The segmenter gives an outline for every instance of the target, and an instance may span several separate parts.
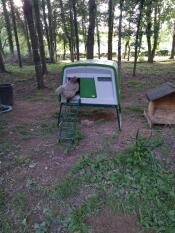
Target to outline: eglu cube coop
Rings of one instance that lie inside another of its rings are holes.
[[[119,77],[116,63],[112,61],[90,60],[83,61],[79,61],[68,65],[65,65],[62,71],[62,83],[63,85],[67,82],[69,78],[78,78],[79,86],[79,90],[73,98],[68,101],[61,95],[60,111],[58,119],[59,131],[59,139],[72,139],[74,138],[76,123],[78,120],[79,107],[83,105],[89,106],[104,107],[113,107],[116,109],[117,119],[119,130],[121,129],[121,115],[120,98]]]

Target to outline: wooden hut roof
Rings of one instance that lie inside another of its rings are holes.
[[[149,101],[153,101],[162,97],[166,96],[170,94],[175,93],[175,85],[171,84],[173,83],[166,82],[168,83],[165,83],[159,86],[160,87],[153,88],[147,91],[146,94],[147,97]]]

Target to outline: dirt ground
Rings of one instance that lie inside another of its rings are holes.
[[[11,200],[21,192],[27,194],[27,199],[23,207],[28,214],[25,218],[30,226],[42,220],[41,208],[48,202],[45,195],[29,187],[34,180],[43,187],[47,188],[57,183],[65,177],[74,163],[84,154],[92,150],[96,150],[102,148],[109,148],[109,157],[110,155],[110,150],[117,152],[121,151],[134,141],[134,137],[139,129],[140,135],[147,136],[154,135],[157,139],[163,141],[163,146],[156,151],[156,155],[162,159],[169,157],[173,165],[175,162],[175,130],[174,126],[156,126],[152,129],[149,128],[146,120],[143,115],[143,111],[147,106],[147,101],[145,95],[146,87],[129,85],[127,81],[132,78],[124,72],[122,79],[121,94],[122,118],[122,132],[118,130],[115,109],[83,108],[81,112],[81,119],[79,125],[82,134],[82,138],[77,146],[67,153],[65,146],[58,143],[58,132],[56,114],[59,108],[58,100],[54,93],[59,75],[54,73],[50,73],[47,78],[48,88],[43,90],[36,90],[34,79],[32,78],[25,82],[15,83],[14,90],[15,104],[12,112],[0,115],[1,126],[2,130],[1,139],[2,144],[1,148],[0,167],[0,184],[6,191],[7,211],[15,230],[10,232],[21,232],[18,227],[22,218],[15,214],[14,209],[19,209],[15,206],[11,207]],[[93,226],[94,233],[136,233],[143,232],[138,224],[135,216],[130,216],[114,215],[108,210],[104,210],[101,214],[95,217],[90,217],[85,220]],[[148,77],[141,75],[134,79],[147,82]],[[157,85],[157,81],[151,80],[151,85]],[[164,82],[164,77],[159,79],[159,83]],[[7,74],[9,80],[14,74]],[[172,77],[166,77],[166,80],[171,81]],[[60,230],[53,232],[62,232]],[[49,77],[52,77],[50,82]]]

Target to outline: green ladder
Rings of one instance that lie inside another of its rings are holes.
[[[59,135],[59,142],[63,142],[70,141],[73,143],[75,142],[76,138],[76,132],[77,124],[79,120],[80,104],[78,103],[61,103],[60,108],[59,117],[58,117]]]

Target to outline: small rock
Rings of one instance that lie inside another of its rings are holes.
[[[91,126],[89,127],[93,126],[94,122],[86,119],[87,120],[81,120],[81,124],[85,126]]]
[[[37,164],[38,163],[33,163],[29,165],[29,168],[34,168]]]

